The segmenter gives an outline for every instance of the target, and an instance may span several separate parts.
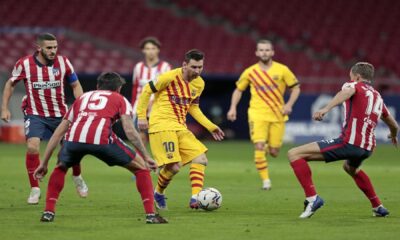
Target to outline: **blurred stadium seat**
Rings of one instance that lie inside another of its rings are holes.
[[[206,74],[239,74],[245,67],[257,61],[253,53],[255,41],[249,32],[254,31],[260,36],[277,35],[276,59],[288,65],[300,78],[321,77],[328,80],[347,76],[348,67],[331,59],[336,57],[344,63],[355,59],[369,61],[378,67],[382,67],[400,76],[400,65],[396,62],[400,52],[398,45],[400,38],[400,30],[397,26],[400,13],[400,1],[382,1],[373,0],[355,1],[339,0],[335,1],[301,0],[280,1],[276,0],[249,0],[245,3],[241,0],[222,1],[186,0],[114,0],[91,0],[83,1],[43,0],[39,2],[24,0],[2,0],[2,5],[7,7],[0,8],[1,20],[0,52],[3,56],[0,60],[0,70],[9,71],[17,58],[33,52],[34,31],[28,29],[42,28],[65,29],[66,34],[58,34],[60,41],[60,52],[70,58],[78,72],[93,73],[111,69],[128,75],[140,55],[136,45],[144,37],[150,35],[158,37],[163,42],[161,56],[178,66],[182,60],[182,52],[192,48],[198,48],[206,52],[207,59],[205,68]],[[333,57],[326,59],[317,58],[304,50],[311,49],[317,54],[328,50]],[[230,33],[222,22],[227,22],[235,28],[247,27],[247,32]],[[115,50],[96,43],[101,40],[121,47]],[[186,12],[193,13],[201,13],[205,21],[200,21],[191,14],[182,14]],[[299,43],[303,48],[291,50],[287,47]],[[125,49],[136,51],[136,57],[126,54]],[[29,30],[12,33],[15,28]]]

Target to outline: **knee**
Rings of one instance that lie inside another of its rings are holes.
[[[39,153],[39,149],[40,141],[39,143],[33,142],[29,142],[28,140],[27,147],[27,153],[30,154],[37,154]]]
[[[257,142],[259,143],[255,143],[254,148],[255,146],[255,150],[260,151],[265,151],[265,143]]]
[[[279,149],[277,148],[270,148],[269,150],[269,154],[273,157],[277,157],[279,154]]]
[[[192,162],[193,163],[201,164],[207,166],[208,162],[208,160],[205,154],[202,154],[202,155],[194,159]]]
[[[179,163],[170,163],[172,164],[168,164],[164,167],[171,172],[175,173],[175,174],[179,172],[180,171],[180,167],[181,167]]]
[[[292,162],[298,159],[297,155],[296,150],[297,149],[294,148],[290,149],[287,153],[287,157],[290,162]]]
[[[343,167],[344,171],[350,175],[350,176],[354,176],[356,174],[356,170],[358,169],[352,167],[349,165],[348,164],[346,160],[343,165]]]

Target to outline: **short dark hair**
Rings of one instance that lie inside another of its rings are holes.
[[[126,83],[125,79],[121,77],[118,73],[114,72],[104,72],[106,73],[102,73],[97,79],[97,89],[100,90],[104,90],[117,91],[117,89]]]
[[[259,39],[256,44],[257,49],[258,48],[258,44],[270,44],[273,50],[274,45],[273,47],[273,45],[272,41],[271,41],[267,39]]]
[[[38,35],[36,39],[37,43],[40,43],[44,41],[52,41],[57,40],[55,36],[56,35],[54,35],[50,33],[42,33]]]
[[[187,63],[192,59],[198,61],[203,60],[204,58],[204,53],[197,49],[192,49],[185,53],[185,62]]]
[[[159,40],[155,37],[145,37],[147,38],[142,39],[140,43],[139,44],[140,49],[144,49],[145,45],[148,43],[150,43],[158,47],[159,49],[161,46],[161,44]]]
[[[367,62],[358,62],[351,68],[351,72],[354,74],[358,74],[364,79],[370,81],[368,82],[372,82],[374,77],[374,66],[371,64]]]

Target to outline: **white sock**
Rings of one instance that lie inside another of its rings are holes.
[[[317,196],[318,195],[313,195],[315,196],[308,197],[305,199],[309,202],[314,202],[316,200]]]

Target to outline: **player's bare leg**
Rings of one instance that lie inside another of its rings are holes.
[[[168,223],[168,221],[156,213],[154,206],[153,187],[151,179],[150,172],[145,163],[143,159],[137,154],[134,160],[133,160],[128,164],[124,167],[134,174],[136,177],[136,185],[142,199],[144,208],[146,215],[146,223],[151,224],[157,224]]]
[[[204,183],[205,169],[208,163],[208,160],[205,154],[206,153],[204,153],[199,156],[193,159],[191,165],[190,164],[189,176],[191,183],[192,195],[190,199],[189,206],[190,208],[194,209],[198,209],[199,206],[197,200],[197,194],[203,189]]]
[[[30,194],[27,200],[28,205],[29,204],[38,204],[40,197],[41,194],[39,186],[39,181],[34,178],[33,174],[36,168],[39,166],[40,162],[39,154],[40,146],[40,138],[36,137],[32,137],[27,139],[27,145],[26,160],[25,162],[31,189]]]
[[[172,179],[179,171],[181,167],[180,163],[176,162],[174,163],[170,163],[165,165],[161,167],[159,172],[157,184],[154,192],[154,196],[156,205],[157,208],[161,210],[166,210],[167,209],[165,193],[165,190],[168,186]]]
[[[373,216],[380,217],[385,217],[389,215],[389,211],[383,206],[379,198],[375,192],[374,188],[368,176],[363,170],[359,169],[356,168],[350,165],[348,161],[345,161],[343,165],[343,169],[352,177],[358,187],[365,195],[369,200],[371,204],[372,208]]]

